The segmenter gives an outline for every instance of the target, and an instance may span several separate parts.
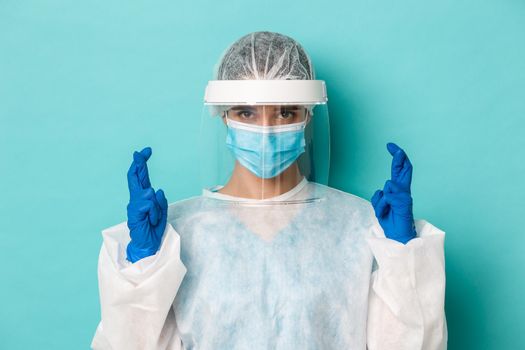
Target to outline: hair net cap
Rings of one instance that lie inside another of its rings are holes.
[[[315,79],[314,70],[309,57],[300,44],[290,37],[274,32],[262,31],[248,34],[242,37],[228,47],[215,67],[214,76],[214,80],[310,80]]]

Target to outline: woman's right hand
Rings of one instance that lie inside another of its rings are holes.
[[[153,152],[149,146],[139,152],[134,152],[133,157],[133,161],[127,173],[130,200],[127,206],[127,225],[130,231],[131,240],[127,247],[127,259],[133,263],[145,257],[153,255],[158,251],[166,225],[168,204],[163,192],[160,188],[156,193],[151,186],[147,166],[147,161]]]

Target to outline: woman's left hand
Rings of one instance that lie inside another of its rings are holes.
[[[391,175],[391,179],[386,181],[383,190],[377,190],[374,194],[371,200],[376,216],[385,233],[386,237],[405,244],[416,236],[413,214],[413,201],[411,195],[412,165],[406,154],[400,147],[393,143],[388,143],[387,148],[389,152],[393,157],[392,162]]]

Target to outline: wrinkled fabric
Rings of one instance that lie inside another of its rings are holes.
[[[161,249],[155,256],[148,257],[133,265],[117,254],[125,245],[126,225],[121,225],[103,233],[105,238],[99,263],[102,317],[92,345],[94,349],[387,349],[446,349],[446,326],[444,312],[444,270],[443,247],[444,233],[425,221],[416,220],[417,237],[405,245],[386,238],[374,215],[370,203],[362,198],[313,183],[304,181],[278,200],[319,199],[288,205],[238,205],[228,197],[208,190],[201,196],[169,205],[168,223]],[[130,327],[143,330],[139,333],[131,332]]]
[[[366,314],[369,282],[372,271],[372,255],[364,238],[370,235],[371,222],[367,220],[369,207],[359,205],[360,199],[346,198],[340,193],[334,193],[319,202],[277,206],[243,206],[210,200],[203,197],[186,204],[174,212],[175,218],[172,222],[174,229],[181,234],[181,259],[188,269],[174,304],[176,318],[183,343],[190,349],[345,349],[351,347],[364,348],[366,344]],[[345,212],[345,218],[333,219],[334,212]],[[305,186],[304,191],[315,190],[314,186]]]
[[[156,254],[132,263],[126,259],[126,247],[130,240],[128,226],[124,222],[103,231],[103,244],[100,251],[98,266],[98,274],[101,314],[101,321],[98,326],[91,345],[93,349],[121,349],[134,350],[163,349],[178,350],[182,349],[180,339],[177,333],[173,311],[171,306],[186,271],[185,267],[180,260],[180,238],[168,223],[162,239],[161,248]]]

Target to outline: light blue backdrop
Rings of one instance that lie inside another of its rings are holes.
[[[198,193],[197,139],[203,90],[222,49],[242,35],[255,30],[278,31],[296,38],[311,53],[319,78],[327,81],[332,125],[331,186],[368,198],[388,179],[390,160],[384,144],[392,139],[406,149],[415,167],[413,189],[416,217],[424,218],[446,231],[447,294],[446,305],[450,336],[449,349],[525,349],[525,272],[524,204],[525,94],[525,3],[517,0],[365,1],[129,1],[1,0],[0,7],[0,255],[3,262],[0,291],[0,349],[86,349],[99,319],[96,266],[101,239],[100,230],[124,220],[127,201],[126,173],[133,151],[149,144],[155,151],[150,163],[153,185],[164,189],[171,202]]]

